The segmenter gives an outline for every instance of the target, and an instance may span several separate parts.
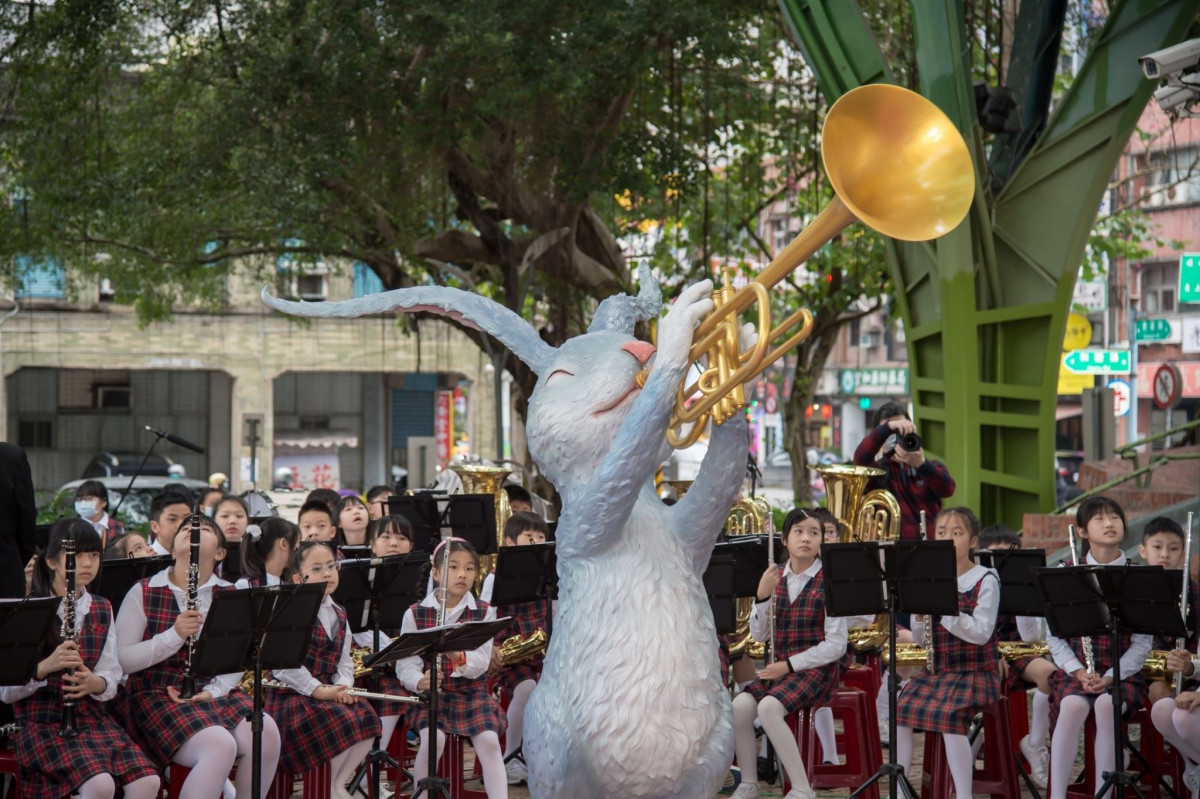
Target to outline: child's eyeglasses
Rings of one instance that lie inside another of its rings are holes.
[[[328,572],[337,573],[340,569],[340,563],[334,562],[329,564],[309,566],[305,571],[309,574],[316,576],[319,576]]]

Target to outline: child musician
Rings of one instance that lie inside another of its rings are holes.
[[[508,782],[499,742],[505,723],[498,704],[488,691],[486,673],[491,660],[493,642],[489,641],[474,651],[445,654],[441,659],[438,729],[435,743],[439,758],[445,742],[445,733],[469,736],[481,766],[488,799],[507,799]],[[444,624],[495,619],[495,610],[470,594],[479,566],[477,552],[467,541],[448,537],[435,548],[432,571],[437,589],[407,611],[400,632],[407,633],[435,626],[444,600]],[[400,660],[396,664],[397,677],[413,693],[427,690],[431,677],[419,656]],[[413,779],[417,784],[427,776],[429,736],[427,711],[414,707],[409,718],[420,733],[420,747],[414,762]],[[443,580],[443,571],[447,572],[448,579]]]
[[[1099,790],[1103,772],[1114,771],[1116,762],[1111,699],[1107,691],[1111,685],[1110,635],[1091,635],[1089,652],[1084,651],[1082,639],[1064,640],[1052,635],[1046,640],[1058,668],[1052,677],[1049,799],[1065,799],[1070,773],[1076,759],[1084,724],[1089,713],[1095,711],[1095,737],[1094,756],[1096,771],[1094,790]],[[1121,506],[1108,497],[1098,496],[1086,500],[1077,508],[1076,518],[1079,535],[1087,544],[1086,565],[1122,566],[1127,562],[1120,546],[1125,534],[1125,519]],[[1120,665],[1122,676],[1122,716],[1128,717],[1145,702],[1149,690],[1139,672],[1152,645],[1151,635],[1122,636]],[[1085,667],[1089,657],[1094,659],[1095,672]]]
[[[1184,530],[1173,520],[1163,515],[1150,520],[1143,529],[1142,541],[1138,549],[1139,558],[1148,566],[1172,570],[1184,569]],[[1148,682],[1149,704],[1153,706],[1162,699],[1169,697],[1174,701],[1173,674],[1169,672],[1167,681],[1155,680]],[[1195,640],[1196,626],[1193,612],[1196,595],[1196,585],[1188,573],[1190,605],[1186,626],[1190,634],[1181,652],[1189,659],[1188,650],[1195,651]],[[1177,649],[1177,640],[1164,636],[1155,636],[1151,649],[1171,651]]]
[[[75,539],[74,572],[74,640],[63,641],[38,663],[36,679],[24,685],[0,687],[0,700],[13,705],[14,715],[20,726],[14,740],[23,797],[46,799],[75,794],[84,799],[111,799],[120,785],[126,799],[151,799],[158,796],[160,783],[156,767],[100,705],[114,698],[121,675],[110,602],[85,590],[100,571],[103,542],[86,519],[62,519],[53,526],[46,549],[35,556],[32,595],[37,597],[66,596],[68,577],[66,541]],[[74,738],[61,735],[64,700],[74,702]],[[58,610],[60,620],[66,619],[67,603],[63,601]]]
[[[366,544],[367,527],[370,521],[370,517],[367,504],[357,495],[350,495],[340,499],[337,505],[335,515],[339,546],[362,546]]]
[[[523,760],[515,756],[522,743],[524,710],[540,676],[544,657],[540,654],[519,663],[504,665],[501,661],[499,644],[512,635],[530,636],[539,629],[548,634],[549,599],[503,607],[500,612],[513,618],[509,628],[498,634],[491,655],[491,668],[493,676],[493,688],[498,687],[511,697],[507,713],[504,757],[509,784],[519,784],[527,779],[527,769]],[[548,525],[538,514],[531,512],[518,512],[513,514],[504,525],[504,546],[519,546],[545,543],[549,533]]]
[[[235,584],[239,588],[271,586],[280,584],[284,572],[299,541],[300,532],[297,525],[278,517],[270,517],[258,525],[249,525],[240,547],[241,569],[242,576]]]
[[[187,700],[179,692],[185,681],[188,636],[198,636],[215,593],[233,587],[214,575],[215,566],[225,555],[223,534],[213,520],[197,513],[185,517],[172,541],[174,565],[133,586],[122,603],[117,620],[118,659],[129,677],[127,687],[131,732],[147,754],[161,766],[173,761],[191,769],[180,791],[181,799],[210,799],[221,794],[230,771],[237,762],[236,791],[242,795],[250,795],[252,772],[250,761],[252,742],[250,722],[251,700],[243,693],[233,690],[242,674],[219,675]],[[269,790],[279,755],[279,731],[269,715],[263,719],[261,793]],[[199,525],[200,539],[194,610],[187,610],[193,522]]]
[[[736,755],[744,777],[755,774],[757,750],[753,726],[756,716],[774,747],[793,787],[784,799],[812,799],[815,795],[807,777],[796,740],[785,720],[787,715],[805,707],[816,707],[832,699],[848,661],[846,619],[826,616],[820,549],[824,536],[821,521],[810,509],[797,508],[788,513],[783,526],[782,542],[788,553],[788,563],[782,568],[770,564],[760,581],[757,599],[750,618],[750,633],[757,641],[767,640],[767,602],[775,602],[774,651],[777,660],[767,665],[733,702]],[[755,799],[761,794],[756,780],[746,780],[734,791],[734,799]]]
[[[936,518],[936,539],[953,541],[958,577],[959,615],[939,617],[932,631],[928,630],[922,617],[914,616],[914,635],[934,648],[934,674],[924,668],[911,678],[897,700],[897,762],[908,771],[911,765],[914,729],[941,733],[957,799],[971,799],[973,756],[967,734],[973,717],[981,708],[998,701],[1001,691],[998,663],[999,654],[994,634],[1000,595],[999,579],[995,571],[975,564],[972,551],[978,544],[980,525],[974,513],[966,507],[943,509]]]
[[[333,545],[323,542],[312,541],[300,544],[293,555],[289,571],[293,583],[325,583],[325,593],[304,665],[300,668],[274,671],[274,677],[290,686],[292,690],[273,690],[266,694],[266,708],[288,740],[280,758],[284,768],[298,775],[328,761],[330,765],[332,796],[347,799],[351,796],[344,787],[370,749],[373,739],[381,733],[379,719],[369,704],[346,692],[353,684],[354,667],[350,654],[350,633],[345,611],[333,602],[332,595],[338,585],[338,563]]]

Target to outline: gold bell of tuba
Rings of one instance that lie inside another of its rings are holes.
[[[757,535],[770,532],[771,509],[764,499],[740,498],[732,507],[726,523],[726,538],[748,535]],[[730,663],[746,655],[757,661],[765,656],[766,644],[752,639],[749,628],[749,621],[753,608],[754,599],[749,596],[735,600],[735,631],[729,638],[729,657]]]
[[[891,239],[920,242],[942,236],[960,225],[975,197],[975,170],[969,149],[953,122],[934,104],[918,94],[894,85],[872,84],[855,88],[838,99],[827,113],[821,136],[822,161],[835,195],[831,203],[761,273],[739,290],[726,283],[713,291],[714,311],[697,327],[689,355],[693,364],[705,360],[698,378],[679,390],[668,433],[669,444],[680,449],[692,445],[704,432],[708,418],[719,425],[746,407],[743,385],[811,335],[814,317],[806,307],[795,311],[778,324],[772,324],[769,291],[850,224],[860,221]],[[740,348],[740,315],[753,309],[758,328],[756,343],[746,352]],[[644,384],[648,371],[639,372],[639,384]]]
[[[502,467],[480,464],[458,464],[449,467],[460,477],[463,485],[463,493],[492,495],[494,499],[496,522],[496,537],[497,549],[504,544],[503,531],[505,523],[512,515],[507,493],[503,489],[504,480],[510,474],[510,470]],[[475,586],[476,595],[481,590],[486,577],[495,567],[496,555],[483,555],[480,559],[480,567]]]
[[[527,636],[517,635],[510,636],[502,641],[499,647],[499,652],[501,663],[506,666],[527,661],[545,653],[548,646],[548,636],[545,630],[539,627]]]

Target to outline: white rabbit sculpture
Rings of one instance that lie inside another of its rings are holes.
[[[530,453],[564,499],[556,535],[560,594],[551,642],[540,681],[527,707],[523,744],[531,796],[540,799],[710,799],[718,792],[733,756],[730,700],[720,670],[714,623],[701,579],[717,536],[737,494],[747,457],[746,421],[740,415],[713,430],[709,448],[692,488],[674,507],[661,503],[652,479],[669,450],[664,441],[675,397],[690,364],[688,355],[695,325],[712,308],[710,280],[685,289],[658,325],[658,348],[632,337],[635,321],[659,316],[659,289],[643,266],[638,298],[621,295],[602,301],[587,332],[555,348],[542,341],[530,325],[503,306],[472,293],[437,286],[403,289],[349,301],[320,303],[282,301],[263,291],[264,303],[289,314],[317,317],[351,317],[394,310],[435,312],[458,319],[492,334],[539,376],[528,405],[527,428]],[[649,364],[653,369],[641,390],[634,375]]]

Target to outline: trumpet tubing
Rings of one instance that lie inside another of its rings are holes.
[[[742,385],[811,335],[814,317],[803,307],[773,326],[769,306],[769,290],[852,223],[860,221],[888,237],[908,241],[923,241],[946,234],[962,222],[975,196],[975,172],[970,152],[954,125],[934,104],[917,94],[897,86],[872,84],[847,92],[829,109],[822,133],[822,159],[835,196],[828,206],[747,286],[737,291],[729,285],[730,271],[724,270],[724,283],[713,292],[714,312],[696,329],[690,354],[692,360],[707,359],[699,378],[679,391],[667,439],[674,447],[686,447],[698,440],[708,418],[720,425],[745,407]],[[740,349],[739,316],[757,305],[757,340],[748,352]],[[648,372],[641,372],[638,384],[644,383]],[[687,423],[693,427],[685,432],[676,431]]]

